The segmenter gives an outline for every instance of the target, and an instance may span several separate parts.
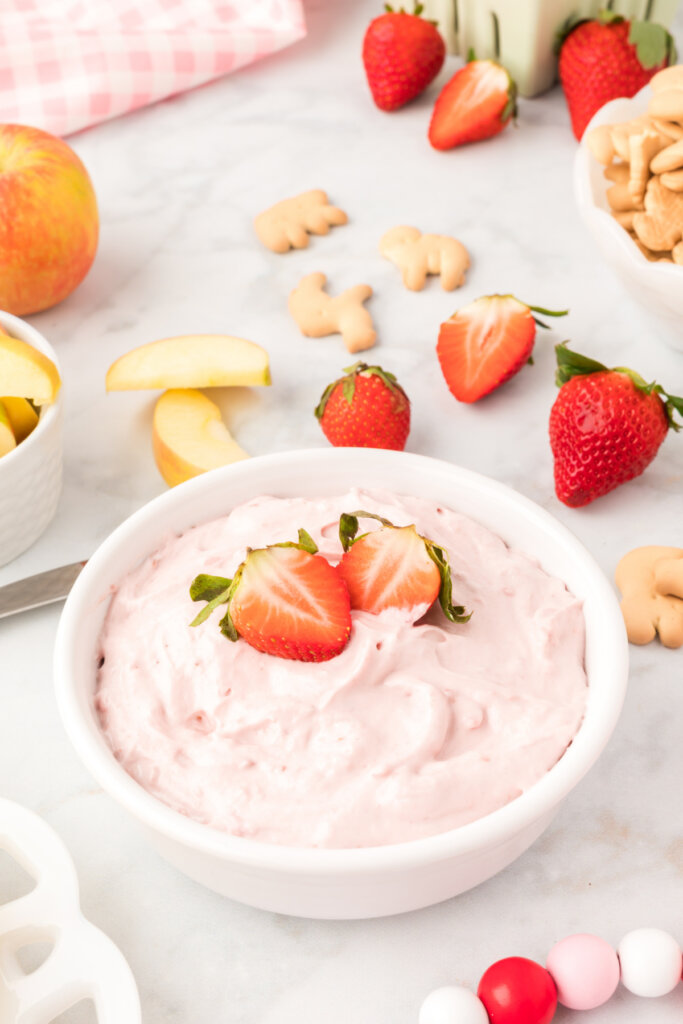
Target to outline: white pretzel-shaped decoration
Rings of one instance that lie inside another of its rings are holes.
[[[80,909],[77,875],[66,847],[49,826],[33,813],[0,797],[0,850],[6,850],[32,877],[37,884],[31,892],[0,907],[0,1019],[3,1024],[46,1024],[85,998],[94,1001],[98,1024],[140,1024],[141,1012],[137,988],[131,971],[121,952],[107,936],[83,917]],[[24,972],[15,954],[23,947],[36,942],[52,942],[53,948],[44,963],[29,975]]]

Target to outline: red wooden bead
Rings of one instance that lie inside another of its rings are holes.
[[[557,994],[555,985],[549,972],[536,962],[522,957],[510,957],[498,961],[488,968],[479,982],[478,995],[485,1007],[492,1024],[548,1024],[553,1019],[557,1005]]]

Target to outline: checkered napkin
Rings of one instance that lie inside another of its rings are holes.
[[[21,123],[65,135],[204,83],[291,44],[305,35],[302,0],[67,0],[0,0],[0,122]]]

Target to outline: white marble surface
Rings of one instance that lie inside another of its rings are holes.
[[[635,305],[601,261],[575,214],[570,185],[574,141],[560,91],[521,104],[519,127],[483,144],[443,154],[432,151],[424,139],[435,88],[405,111],[388,117],[371,106],[359,58],[361,32],[378,5],[356,0],[311,0],[309,39],[289,51],[204,89],[79,135],[73,142],[93,176],[102,209],[102,242],[96,264],[84,285],[61,306],[32,319],[61,353],[66,393],[66,482],[58,517],[37,546],[0,572],[0,584],[60,563],[86,557],[117,523],[163,489],[149,445],[153,394],[104,394],[104,370],[118,354],[157,337],[194,331],[227,331],[262,342],[271,352],[274,388],[232,395],[228,418],[240,443],[253,454],[326,443],[311,412],[321,391],[350,360],[338,339],[302,339],[286,311],[286,294],[304,272],[325,270],[335,290],[365,280],[377,290],[371,304],[381,341],[372,356],[399,375],[413,402],[414,423],[408,447],[483,471],[518,488],[558,516],[582,539],[610,576],[621,553],[642,543],[683,544],[683,437],[670,436],[645,476],[583,510],[568,510],[554,498],[546,419],[554,399],[552,343],[569,336],[578,348],[610,363],[630,365],[683,394],[683,356],[665,347],[648,312]],[[597,931],[614,942],[629,928],[649,923],[670,929],[683,941],[683,853],[681,723],[683,711],[683,650],[633,649],[629,696],[617,732],[597,767],[569,799],[544,837],[507,871],[478,889],[443,905],[394,919],[330,924],[278,917],[225,901],[179,875],[150,852],[133,824],[88,778],[63,735],[51,692],[51,651],[59,610],[54,607],[0,623],[0,776],[2,793],[44,814],[68,844],[79,868],[85,912],[120,944],[137,976],[146,1024],[290,1024],[321,1019],[327,1024],[414,1024],[421,999],[432,987],[452,981],[473,985],[491,961],[512,953],[542,959],[555,939],[577,930]],[[556,333],[538,337],[534,363],[488,401],[471,408],[458,405],[445,388],[433,350],[440,322],[462,303],[494,291],[513,292],[528,302],[572,310]],[[402,222],[459,236],[472,252],[473,265],[463,290],[445,295],[433,281],[422,294],[403,291],[394,268],[377,255],[377,241],[386,228]],[[350,214],[350,225],[283,258],[261,249],[250,230],[251,216],[272,202],[310,187],[323,187]],[[584,1019],[598,1024],[672,1024],[683,1015],[683,985],[655,1005],[623,993]],[[0,896],[9,876],[0,858]],[[676,22],[679,47],[683,46],[683,13]],[[458,66],[450,57],[443,79]]]

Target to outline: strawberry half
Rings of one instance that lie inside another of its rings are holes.
[[[401,9],[396,13],[386,4],[386,12],[372,21],[368,27],[363,42],[362,57],[369,86],[376,106],[385,112],[398,109],[416,97],[427,87],[440,71],[445,59],[445,43],[434,23],[421,17],[423,5],[415,4],[414,12],[410,14]]]
[[[472,403],[493,391],[519,371],[530,358],[534,343],[536,326],[547,327],[543,322],[534,318],[533,312],[555,317],[566,315],[567,311],[553,311],[534,306],[527,306],[511,295],[483,296],[459,310],[441,325],[437,346],[437,353],[443,374],[450,391],[459,401]]]
[[[192,601],[207,600],[207,604],[190,625],[197,626],[206,620],[217,606],[228,606],[220,623],[221,633],[234,642],[240,637],[257,650],[282,658],[310,662],[325,661],[339,655],[348,643],[351,631],[350,600],[346,586],[334,567],[317,553],[317,547],[305,530],[299,530],[299,543],[286,542],[248,551],[233,579],[204,575],[197,576],[190,587]]]
[[[485,139],[498,134],[517,113],[516,100],[516,85],[505,68],[493,61],[472,59],[447,82],[436,101],[429,128],[428,135],[431,145],[438,150],[446,150],[460,145]]]
[[[418,534],[414,525],[398,528],[388,520],[368,512],[358,511],[341,515],[339,532],[344,554],[336,569],[349,591],[352,608],[378,614],[388,608],[397,608],[414,612],[414,619],[420,618],[434,602],[438,596],[444,613],[451,622],[467,622],[470,617],[463,607],[452,605],[452,580],[446,552],[432,541]],[[382,524],[379,529],[358,536],[359,517],[377,520]]]
[[[550,414],[549,431],[554,463],[555,488],[558,499],[571,507],[581,507],[641,474],[654,458],[669,429],[679,430],[681,425],[674,421],[674,411],[683,417],[683,398],[668,395],[658,384],[648,384],[634,371],[624,368],[609,369],[600,363],[570,350],[563,344],[556,347],[558,366],[556,381],[560,389]]]

